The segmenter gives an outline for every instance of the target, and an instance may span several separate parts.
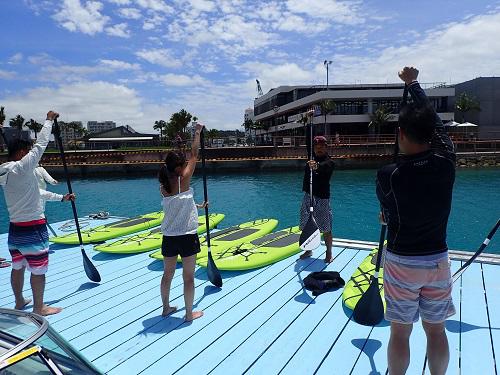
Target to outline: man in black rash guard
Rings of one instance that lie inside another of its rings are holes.
[[[325,263],[331,263],[333,259],[332,254],[332,212],[330,206],[330,179],[332,175],[334,167],[334,163],[327,153],[327,139],[323,136],[316,136],[313,141],[313,160],[308,161],[305,168],[302,189],[305,194],[302,202],[300,214],[300,229],[302,230],[306,224],[309,217],[311,199],[309,194],[310,190],[310,171],[313,170],[313,215],[320,231],[324,236],[325,243],[327,249],[325,259]],[[312,256],[312,251],[305,251],[300,257],[300,259],[305,259]],[[307,141],[307,150],[309,156],[311,147],[309,137],[306,137]]]
[[[399,115],[399,130],[398,139],[401,155],[395,163],[385,166],[378,171],[376,192],[382,207],[381,220],[386,222],[388,227],[387,250],[384,266],[384,288],[386,304],[385,319],[391,322],[391,334],[388,346],[388,359],[389,375],[405,374],[410,360],[409,338],[414,324],[421,315],[423,327],[427,337],[427,352],[429,368],[432,374],[445,374],[449,360],[449,351],[444,321],[455,312],[451,296],[452,282],[446,237],[447,222],[450,213],[455,172],[455,159],[454,146],[444,129],[443,124],[417,81],[418,69],[406,67],[398,74],[407,87],[413,101],[402,108]]]

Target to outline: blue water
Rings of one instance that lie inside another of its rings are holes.
[[[301,187],[302,181],[302,171],[281,173],[260,173],[217,175],[208,176],[209,199],[211,212],[226,213],[226,218],[222,223],[223,227],[258,218],[278,218],[280,228],[298,224],[298,214],[302,197]],[[448,244],[451,249],[475,251],[480,245],[500,215],[500,169],[483,169],[479,170],[458,170],[454,193],[453,206],[448,229]],[[334,213],[333,233],[335,237],[374,241],[378,241],[379,232],[378,215],[378,203],[374,189],[375,170],[354,170],[350,171],[336,171],[332,179],[332,202]],[[157,180],[152,177],[142,178],[129,176],[125,178],[102,179],[74,179],[72,188],[78,195],[77,206],[80,217],[103,210],[118,216],[133,216],[161,209]],[[47,202],[47,218],[53,222],[66,220],[72,217],[71,207],[69,203]],[[4,200],[0,198],[0,233],[5,233],[8,229],[8,219]],[[193,185],[198,201],[202,201],[203,192],[201,176],[194,176]],[[487,248],[489,252],[500,253],[500,233],[496,237]],[[66,185],[62,183],[49,189],[60,193],[64,192]]]

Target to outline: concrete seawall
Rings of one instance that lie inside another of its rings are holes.
[[[207,166],[210,173],[224,173],[254,171],[272,171],[303,170],[305,159],[305,147],[284,147],[262,146],[264,147],[232,148],[212,148],[206,150]],[[157,173],[168,150],[141,150],[125,151],[121,150],[99,151],[67,151],[66,156],[69,171],[72,175],[86,177],[96,176],[141,174],[152,175]],[[336,164],[336,169],[374,169],[391,162],[393,144],[378,144],[347,148],[339,147],[330,147],[329,152]],[[473,152],[457,153],[457,167],[461,168],[494,167],[500,167],[500,153],[490,152],[477,153]],[[63,170],[60,155],[56,153],[46,153],[40,162],[48,171],[56,176],[62,176]],[[0,162],[6,161],[6,155],[0,155]]]

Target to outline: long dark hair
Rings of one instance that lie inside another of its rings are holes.
[[[171,194],[171,189],[169,179],[178,175],[175,170],[176,168],[185,164],[186,159],[184,153],[177,151],[169,151],[165,159],[164,163],[160,169],[158,176],[159,181],[167,193]]]

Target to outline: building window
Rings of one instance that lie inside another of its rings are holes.
[[[367,101],[361,100],[356,101],[335,101],[335,108],[334,113],[337,115],[357,115],[364,114],[368,113],[368,105]]]

